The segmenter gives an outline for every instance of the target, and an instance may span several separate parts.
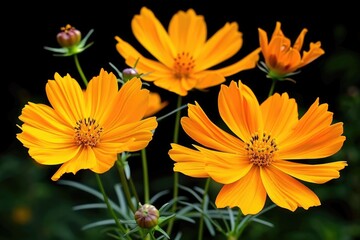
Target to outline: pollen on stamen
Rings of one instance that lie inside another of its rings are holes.
[[[178,53],[177,55],[174,59],[174,73],[176,78],[188,78],[192,71],[195,66],[195,61],[191,55],[187,52],[181,52],[183,53]]]
[[[274,161],[274,157],[276,152],[278,150],[275,139],[271,138],[270,134],[263,133],[261,137],[259,137],[258,133],[254,133],[248,143],[247,142],[245,148],[247,151],[248,157],[250,162],[251,162],[255,165],[262,167],[264,166],[268,166]]]
[[[89,147],[95,147],[98,142],[100,141],[100,137],[103,130],[96,121],[95,119],[91,118],[85,118],[77,121],[75,126],[74,129],[75,132],[74,137],[75,142],[78,146]]]

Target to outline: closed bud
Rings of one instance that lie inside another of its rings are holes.
[[[123,81],[125,82],[133,78],[133,77],[137,77],[139,76],[137,71],[133,68],[126,68],[122,71]]]
[[[67,48],[71,48],[79,44],[81,40],[81,32],[69,24],[65,25],[67,26],[61,28],[61,33],[60,31],[57,35],[57,40],[60,46],[63,47]]]
[[[139,227],[143,228],[147,228],[147,229],[155,227],[158,223],[159,216],[159,212],[157,208],[150,204],[143,204],[145,205],[140,205],[139,209],[135,212],[134,217],[136,222]]]

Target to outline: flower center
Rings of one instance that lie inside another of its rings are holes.
[[[76,126],[74,127],[75,133],[75,134],[74,138],[77,145],[85,147],[95,147],[98,142],[99,142],[101,134],[103,130],[102,126],[101,128],[97,122],[96,124],[96,120],[91,118],[83,118],[85,119],[81,119],[76,122]]]
[[[247,150],[249,159],[253,164],[261,167],[270,165],[273,162],[275,153],[278,149],[274,138],[273,137],[272,139],[270,134],[263,133],[261,138],[258,133],[254,133],[249,142],[246,145],[245,149]]]
[[[195,66],[195,61],[191,55],[190,56],[189,52],[181,52],[183,53],[178,53],[176,57],[174,59],[174,63],[175,77],[180,79],[184,77],[187,79]]]

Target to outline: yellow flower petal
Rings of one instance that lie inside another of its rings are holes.
[[[247,158],[245,151],[238,154],[221,152],[209,150],[195,145],[195,146],[203,155],[205,159],[206,163],[205,170],[209,175],[213,179],[217,182],[223,184],[229,184],[234,182],[238,180],[244,176],[249,172],[253,165]]]
[[[289,134],[294,126],[298,121],[298,112],[297,105],[294,99],[290,99],[287,93],[280,95],[276,93],[267,99],[261,104],[261,108],[265,131],[273,136],[276,136],[276,140],[280,142],[285,137]]]
[[[339,169],[340,171],[348,165],[345,161],[341,161],[329,163],[321,164],[306,164],[296,163],[289,161],[280,161],[273,162],[273,166],[285,173],[298,179],[309,182],[320,184],[330,181],[331,179],[335,179],[340,177]]]
[[[254,167],[248,174],[235,183],[224,185],[220,191],[216,199],[215,203],[218,208],[231,207],[239,207],[244,215],[251,214],[256,214],[260,212],[263,208],[265,204],[266,196],[266,192],[261,180],[258,168]]]
[[[137,151],[142,149],[146,147],[149,142],[152,138],[153,134],[151,130],[157,128],[157,122],[155,117],[151,117],[140,121],[136,121],[132,123],[123,124],[113,128],[109,131],[103,134],[102,139],[102,144],[111,143],[115,149],[117,148],[119,152],[126,151]]]
[[[55,75],[55,80],[49,80],[46,86],[46,93],[49,101],[52,106],[59,116],[70,125],[73,125],[78,119],[82,119],[85,114],[84,103],[84,97],[83,92],[80,86],[76,80],[72,78],[68,75],[63,78],[57,73]]]
[[[306,28],[304,28],[299,35],[294,44],[293,47],[296,51],[300,52],[303,46],[304,41],[305,37],[305,36],[308,31]]]
[[[309,207],[318,206],[320,205],[320,201],[316,195],[311,190],[301,183],[288,175],[278,170],[274,167],[270,167],[262,168],[260,170],[262,182],[270,199],[277,205],[284,208],[294,211],[299,207],[301,207],[307,210]]]
[[[188,104],[188,113],[189,117],[183,117],[181,120],[181,124],[185,132],[192,138],[196,141],[207,147],[221,151],[236,153],[238,153],[243,144],[240,140],[224,131],[218,127],[212,122],[208,118],[199,105],[196,102],[196,105]]]
[[[129,58],[132,57],[134,62],[131,61],[126,63],[131,65],[128,65],[133,67],[138,59],[144,59],[144,57],[134,48],[127,42],[117,36],[115,36],[115,40],[117,41],[116,46],[116,50],[120,53],[118,54],[122,55],[125,59],[127,62]],[[137,68],[138,70],[138,65]]]
[[[29,155],[37,162],[44,165],[55,165],[64,163],[76,157],[81,149],[78,147],[73,145],[60,148],[50,148],[35,146],[31,146],[30,144],[29,149]],[[44,147],[48,143],[44,142],[46,143],[42,143]],[[61,144],[60,147],[62,146]]]
[[[90,81],[88,85],[85,93],[85,97],[86,101],[92,103],[87,105],[88,108],[85,115],[97,116],[97,120],[101,124],[103,124],[109,116],[113,107],[108,105],[114,103],[118,90],[118,85],[116,76],[112,73],[108,73],[102,69],[101,70],[99,76],[95,77]]]
[[[161,62],[169,67],[173,66],[168,64],[173,62],[173,60],[177,53],[175,48],[169,36],[164,28],[161,24],[159,20],[155,17],[152,11],[145,7],[142,7],[139,15],[135,15],[131,23],[132,29],[135,36],[140,43],[157,59]]]
[[[59,117],[55,111],[50,107],[46,105],[41,104],[37,104],[29,102],[23,109],[20,117],[19,118],[21,121],[26,122],[26,125],[50,133],[48,134],[61,135],[67,135],[73,132],[73,127],[69,125]]]
[[[113,148],[108,148],[104,146],[106,144],[101,144],[101,147],[95,148],[93,148],[94,153],[97,161],[96,160],[96,165],[90,168],[89,169],[94,172],[100,174],[106,172],[113,167],[116,161],[118,156],[116,150],[115,152]]]
[[[331,124],[333,114],[327,110],[328,108],[327,104],[323,104],[319,105],[319,100],[318,98],[301,118],[289,137],[285,139],[280,143],[281,147],[279,152],[280,156],[278,157],[285,159],[302,159],[323,158],[334,154],[339,151],[345,141],[345,137],[343,135],[343,124],[341,123]]]
[[[260,28],[258,28],[259,40],[259,42],[262,54],[264,58],[265,59],[269,59],[269,44],[268,37],[266,32]]]
[[[51,178],[53,181],[57,181],[64,173],[71,173],[76,174],[79,170],[84,169],[88,169],[94,167],[96,164],[96,157],[92,149],[90,148],[86,148],[79,152],[78,156],[63,164],[61,166],[57,171]],[[115,162],[116,158],[114,161]]]
[[[301,61],[301,56],[299,52],[291,47],[291,43],[289,39],[284,37],[276,37],[271,40],[268,50],[269,57],[266,62],[267,66],[273,71],[280,75],[285,75],[285,74],[293,72],[298,69],[298,67]]]
[[[172,82],[168,80],[170,79],[166,77],[162,77],[155,80],[154,81],[154,85],[161,88],[167,89],[167,90],[175,93],[181,96],[185,96],[188,94],[189,86],[191,86],[191,85],[187,84],[184,84],[184,81],[189,80],[191,79],[177,79],[179,80]],[[192,87],[193,85],[194,87],[194,81],[192,81]],[[154,77],[155,75],[155,74],[151,76]],[[183,87],[186,86],[186,88]]]
[[[74,141],[74,131],[70,132],[70,131],[66,134],[62,133],[52,132],[53,128],[45,129],[41,129],[24,124],[22,127],[23,132],[18,134],[17,136],[19,140],[23,141],[23,144],[28,147],[32,146],[33,147],[43,147],[41,146],[46,145],[45,147],[49,149],[59,149],[68,147],[72,145]]]
[[[301,62],[299,66],[299,68],[304,66],[310,63],[322,55],[326,53],[325,52],[321,47],[321,42],[317,41],[319,42],[314,43],[310,43],[310,50],[308,51],[303,51],[303,56]]]
[[[112,121],[108,121],[103,124],[105,133],[109,129],[111,129],[117,126],[141,120],[144,116],[147,109],[149,98],[149,90],[145,89],[141,89],[142,87],[142,81],[138,78],[135,77],[125,83],[120,89],[116,97],[112,103],[113,107],[108,110],[108,118],[112,119]],[[102,93],[106,95],[106,92]]]
[[[166,106],[167,106],[169,102],[167,101],[161,101],[161,98],[159,94],[154,92],[150,92],[149,99],[149,104],[146,112],[145,113],[144,117],[146,117],[151,116],[155,114]]]
[[[195,86],[193,87],[199,90],[203,90],[208,88],[214,86],[218,85],[222,83],[226,80],[224,76],[217,71],[203,71],[195,75],[195,79],[198,79]]]
[[[242,46],[242,34],[238,30],[238,24],[235,22],[231,23],[227,23],[210,38],[208,40],[203,47],[200,55],[198,56],[194,54],[194,56],[197,60],[197,64],[195,67],[195,71],[200,71],[208,69],[228,59],[238,52]]]
[[[176,172],[180,172],[188,176],[204,178],[209,176],[205,170],[205,163],[204,158],[202,153],[196,150],[190,149],[174,143],[172,145],[171,143],[171,148],[168,153],[171,159],[175,161],[174,168],[173,170]]]
[[[277,21],[275,27],[274,31],[271,38],[280,37],[284,37],[284,35],[281,29],[281,22]]]
[[[229,76],[233,75],[241,71],[252,69],[256,66],[259,59],[260,48],[257,48],[252,52],[237,62],[225,67],[217,69],[216,71],[226,77]]]
[[[259,131],[263,129],[263,125],[261,113],[259,104],[253,92],[247,86],[243,84],[239,81],[238,86],[235,81],[231,81],[230,86],[228,87],[222,84],[218,99],[219,111],[222,118],[227,125],[238,137],[244,141],[250,140],[251,134]]]
[[[185,12],[181,10],[172,17],[169,24],[169,35],[176,49],[180,52],[184,51],[189,52],[193,52],[194,57],[198,56],[206,41],[207,33],[207,29],[205,21],[203,16],[197,15],[193,9],[190,9]]]
[[[24,122],[26,122],[21,126],[22,132],[17,134],[17,139],[21,141],[25,147],[29,148],[29,155],[39,163],[48,165],[59,164],[71,159],[77,153],[77,147],[73,146],[74,139],[73,135],[75,130],[63,124],[67,124],[56,115],[55,111],[48,106],[40,104],[29,103],[22,109],[22,115],[18,118]]]

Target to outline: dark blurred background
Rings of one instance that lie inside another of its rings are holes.
[[[40,166],[28,156],[27,151],[15,137],[19,130],[16,126],[21,110],[28,101],[46,103],[45,84],[57,71],[62,76],[68,73],[75,78],[81,80],[72,58],[54,57],[51,52],[44,50],[44,46],[57,47],[56,36],[61,27],[69,23],[81,31],[84,36],[91,29],[95,30],[89,40],[95,43],[78,57],[88,79],[99,74],[100,67],[112,72],[111,63],[119,69],[126,67],[123,58],[116,52],[114,36],[119,36],[130,43],[141,52],[145,52],[132,34],[130,25],[132,17],[139,12],[142,6],[149,7],[166,28],[176,11],[191,8],[205,17],[210,37],[227,22],[237,21],[244,40],[240,52],[224,64],[234,62],[259,47],[258,28],[265,30],[270,37],[277,21],[281,21],[284,34],[294,42],[302,28],[308,28],[303,49],[307,51],[310,42],[321,41],[325,54],[302,69],[299,75],[293,76],[297,83],[285,82],[277,85],[276,91],[281,92],[287,91],[305,109],[319,97],[321,102],[329,103],[329,109],[334,112],[334,121],[344,122],[346,141],[340,152],[325,161],[346,160],[350,166],[341,171],[341,177],[326,184],[309,186],[320,196],[322,205],[307,211],[300,209],[294,213],[277,208],[262,216],[276,225],[273,229],[254,223],[247,228],[246,239],[306,239],[347,240],[360,238],[360,140],[360,98],[359,94],[360,60],[360,38],[359,17],[354,15],[341,17],[336,14],[321,16],[317,15],[271,14],[261,14],[246,7],[239,7],[237,2],[188,0],[184,1],[129,1],[86,3],[74,2],[68,5],[60,2],[56,5],[12,2],[7,9],[9,16],[3,19],[2,34],[2,69],[5,92],[2,102],[4,112],[2,116],[4,131],[0,157],[0,240],[17,239],[37,240],[42,239],[74,240],[79,239],[107,239],[99,229],[82,231],[81,226],[108,217],[106,211],[72,211],[74,205],[97,201],[93,197],[81,191],[52,182],[50,178],[59,166]],[[170,181],[162,181],[166,177],[172,178],[172,163],[167,154],[171,141],[174,118],[170,116],[160,123],[149,149],[158,149],[149,153],[150,176],[152,180],[152,194],[171,187]],[[241,80],[252,88],[262,102],[265,98],[271,83],[259,69],[253,69],[238,74],[228,79]],[[192,102],[196,99],[211,117],[216,117],[218,86],[203,92],[190,93],[183,102]],[[65,174],[62,178],[86,183],[96,188],[93,173],[81,170],[76,176]],[[166,91],[152,87],[170,104],[158,114],[158,117],[176,108],[176,96]],[[110,184],[116,183],[114,175],[111,170],[104,178]],[[136,177],[140,162],[130,163]],[[188,141],[182,133],[179,141]],[[185,183],[192,184],[191,179],[184,178]],[[108,190],[113,192],[113,187],[109,184]],[[183,229],[191,229],[191,224]]]

